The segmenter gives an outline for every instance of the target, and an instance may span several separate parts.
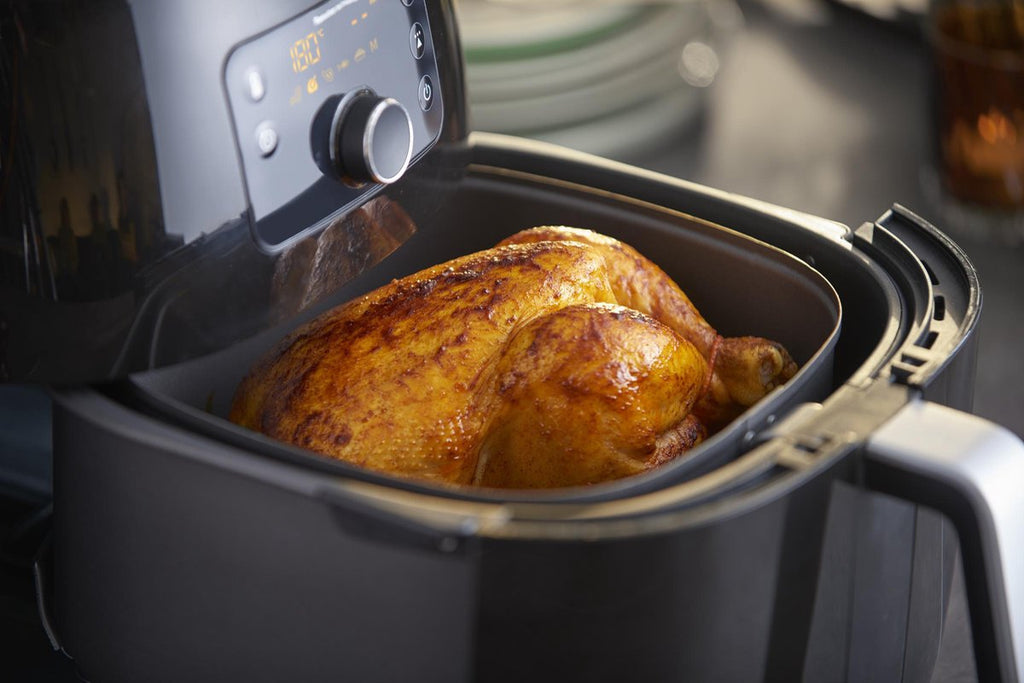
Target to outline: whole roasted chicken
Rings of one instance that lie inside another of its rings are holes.
[[[239,424],[281,440],[371,469],[438,482],[509,488],[565,487],[600,482],[644,472],[684,453],[796,373],[796,364],[779,344],[756,337],[722,338],[702,317],[679,287],[657,266],[624,243],[590,231],[564,227],[540,227],[518,233],[493,248],[449,261],[393,282],[325,314],[290,335],[255,366],[237,389],[230,417]]]

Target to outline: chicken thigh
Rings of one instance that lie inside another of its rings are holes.
[[[696,346],[713,368],[707,388],[695,412],[710,429],[717,430],[795,374],[797,366],[783,345],[758,337],[721,337],[703,317],[678,285],[661,269],[630,246],[618,240],[589,230],[560,226],[543,226],[522,231],[504,240],[501,244],[520,244],[547,241],[574,241],[590,245],[604,257],[616,302],[645,313],[666,324]]]
[[[663,324],[646,315],[615,304],[586,304],[566,307],[534,319],[515,332],[497,362],[496,401],[493,418],[482,443],[474,483],[501,488],[539,488],[588,484],[641,473],[684,452],[705,437],[705,428],[690,413],[706,376],[706,364],[696,349]]]

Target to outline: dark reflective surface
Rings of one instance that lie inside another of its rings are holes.
[[[88,4],[68,2],[14,3],[0,15],[0,63],[4,85],[0,107],[0,125],[5,132],[5,153],[0,200],[0,236],[5,247],[0,255],[1,285],[57,301],[78,302],[109,299],[129,290],[131,275],[182,240],[165,235],[147,99],[129,9],[124,3],[108,0]]]
[[[305,26],[329,10],[338,30],[324,31],[322,50],[347,77],[325,67],[312,77],[303,72],[303,101],[311,104],[329,90],[363,82],[402,99],[416,113],[416,155],[425,154],[437,138],[460,134],[463,124],[457,48],[448,48],[450,17],[446,7],[418,0],[410,6],[315,2],[311,0],[179,0],[173,3],[147,0],[11,0],[0,7],[0,381],[63,383],[101,381],[216,351],[268,327],[296,309],[274,294],[276,263],[292,237],[332,227],[332,244],[346,244],[344,267],[334,267],[332,283],[382,258],[381,242],[367,238],[365,222],[347,220],[341,181],[320,178],[309,147],[309,110],[289,105],[292,82],[262,81],[260,96],[225,92],[247,81],[227,81],[226,61],[236,47],[287,21]],[[272,249],[256,242],[253,222],[265,194],[252,181],[251,129],[232,119],[231,104],[245,101],[254,122],[270,116],[283,137],[268,158],[288,163],[264,168],[264,156],[253,161],[271,187],[285,187],[285,200],[297,193],[305,210],[313,203],[284,181],[298,176],[283,154],[287,150],[329,189],[313,215],[284,214]],[[270,44],[270,53],[246,51],[242,66],[272,62],[291,74],[287,42]],[[415,20],[429,32],[426,52],[417,59],[410,50],[405,22]],[[416,102],[423,72],[436,84],[428,112]],[[382,188],[369,182],[359,190],[360,202]],[[322,275],[308,270],[302,276],[317,279]],[[294,278],[297,260],[288,265]]]

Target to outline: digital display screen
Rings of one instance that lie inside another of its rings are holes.
[[[320,39],[324,37],[324,29],[320,28],[295,41],[291,46],[290,53],[292,69],[294,73],[301,73],[321,61]]]

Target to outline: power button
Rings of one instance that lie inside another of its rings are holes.
[[[434,87],[431,78],[425,75],[420,80],[418,88],[418,101],[420,106],[423,111],[428,111],[432,106],[434,98]]]

